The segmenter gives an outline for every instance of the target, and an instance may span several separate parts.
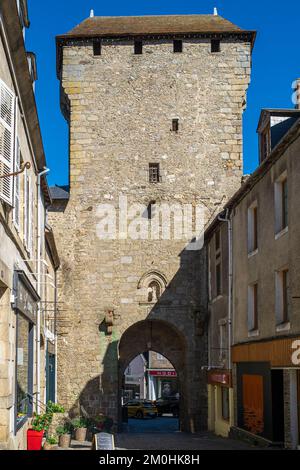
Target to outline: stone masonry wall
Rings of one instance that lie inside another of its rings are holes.
[[[158,202],[188,204],[204,204],[207,208],[206,219],[212,217],[240,185],[242,174],[242,116],[250,74],[250,44],[225,40],[221,42],[222,51],[215,55],[210,53],[210,40],[184,40],[183,54],[173,54],[172,41],[145,42],[142,55],[133,55],[133,44],[128,42],[102,42],[102,56],[94,57],[92,44],[75,44],[63,47],[62,90],[70,101],[70,200],[64,213],[50,213],[50,223],[54,228],[62,264],[59,282],[60,299],[58,362],[58,400],[68,409],[75,413],[81,404],[91,413],[102,411],[117,419],[119,394],[118,375],[118,343],[124,332],[134,323],[150,318],[158,318],[173,325],[186,339],[186,378],[190,395],[185,400],[185,412],[189,417],[190,429],[204,428],[207,423],[207,404],[206,377],[200,366],[207,364],[207,340],[199,327],[206,308],[206,258],[195,251],[184,251],[185,242],[181,240],[100,240],[97,234],[100,203],[112,204],[117,208],[120,194],[128,196],[128,204]],[[168,284],[156,306],[148,302],[146,286],[138,282],[149,272],[158,273]],[[162,181],[156,184],[148,183],[148,163],[160,163]],[[108,310],[114,310],[113,335],[107,335],[101,324]],[[173,118],[179,118],[179,133],[171,131]]]

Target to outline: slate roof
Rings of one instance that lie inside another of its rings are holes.
[[[50,191],[51,199],[54,200],[68,200],[70,197],[69,191],[69,187],[67,186],[56,186],[58,185],[50,187]]]

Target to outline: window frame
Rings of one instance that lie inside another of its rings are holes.
[[[267,159],[270,154],[271,150],[271,133],[270,124],[268,123],[260,133],[259,136],[259,145],[260,163],[261,163],[266,159]]]
[[[18,311],[16,313],[16,340],[15,363],[15,388],[14,411],[14,432],[15,436],[17,433],[24,425],[33,414],[33,403],[31,398],[30,400],[30,395],[33,395],[34,362],[34,324],[24,315]],[[18,391],[18,380],[17,382],[18,374],[18,350],[19,328],[19,323],[20,317],[28,323],[28,373],[27,378],[28,388],[27,392],[28,394],[28,410],[27,415],[18,421],[18,409],[17,405]]]
[[[275,304],[276,324],[277,328],[279,326],[288,324],[290,321],[290,273],[288,267],[285,267],[275,272]]]
[[[150,184],[156,184],[160,182],[161,181],[160,170],[160,164],[158,163],[149,163],[148,171],[149,181]],[[156,170],[156,177],[155,174],[155,168]]]
[[[221,394],[221,410],[222,420],[226,422],[230,422],[230,391],[228,387],[226,387],[222,386],[220,396]],[[229,417],[225,416],[224,409],[225,411],[224,402],[224,394],[226,390],[226,398],[227,406],[228,416]]]
[[[248,286],[248,315],[247,313],[248,319],[248,333],[251,333],[259,331],[259,323],[258,292],[258,281],[256,281]]]
[[[288,189],[288,175],[286,169],[276,180],[274,184],[274,200],[275,222],[275,238],[282,233],[288,231],[289,218]]]
[[[13,196],[14,200],[13,213],[13,222],[15,227],[18,232],[20,232],[21,218],[20,219],[21,195],[21,175],[19,174],[14,177],[14,185]],[[16,148],[15,159],[14,172],[16,173],[20,171],[21,167],[22,159],[22,155],[19,140],[17,137],[16,142]]]
[[[223,290],[222,269],[222,247],[221,228],[218,228],[215,232],[215,287],[216,299],[220,296],[222,296]]]
[[[258,250],[258,204],[257,200],[252,203],[248,209],[248,254],[250,255],[256,253]]]

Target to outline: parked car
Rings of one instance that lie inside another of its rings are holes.
[[[128,418],[134,417],[137,418],[142,419],[146,417],[150,417],[153,418],[157,417],[158,413],[157,407],[156,407],[154,403],[148,400],[132,400],[123,405],[124,406],[122,407],[127,409]]]
[[[171,396],[167,397],[162,397],[158,398],[155,402],[158,412],[158,416],[160,416],[163,414],[171,414],[175,417],[178,417],[179,413],[179,398],[175,396]]]

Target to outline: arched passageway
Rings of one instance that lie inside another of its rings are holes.
[[[168,359],[176,370],[179,384],[180,402],[180,408],[179,421],[181,430],[188,430],[188,424],[185,419],[188,415],[188,396],[186,384],[186,342],[184,336],[171,324],[165,321],[152,319],[136,323],[126,330],[120,340],[119,345],[119,401],[118,399],[119,408],[118,412],[119,430],[122,431],[122,411],[121,394],[123,381],[123,377],[125,370],[134,358],[140,354],[149,351],[154,351],[158,352]]]

